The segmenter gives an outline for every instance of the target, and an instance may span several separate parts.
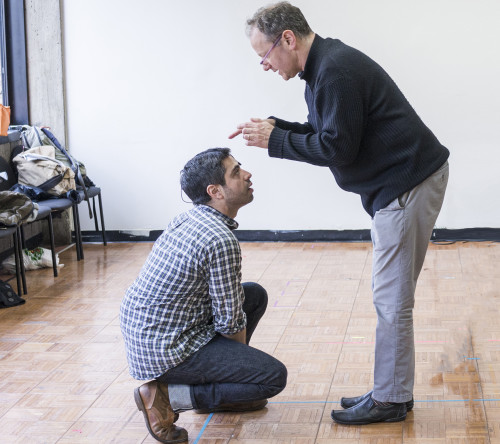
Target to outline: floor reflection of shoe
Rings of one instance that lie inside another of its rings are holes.
[[[168,393],[168,386],[157,381],[152,381],[142,385],[134,390],[134,399],[139,410],[143,412],[147,428],[151,435],[157,440],[165,444],[171,444],[184,442],[188,440],[188,434],[185,429],[175,426],[174,423],[178,418],[178,414],[174,412],[170,404]]]
[[[341,398],[340,405],[345,409],[353,407],[358,404],[362,401],[367,397],[372,395],[373,391],[369,391],[369,392],[363,395],[356,397],[349,398],[343,397]],[[406,403],[406,407],[408,412],[412,410],[414,406],[414,401],[413,399],[407,402]]]
[[[331,416],[334,421],[341,424],[354,425],[362,425],[381,422],[394,422],[403,421],[406,417],[407,413],[406,404],[404,403],[391,404],[387,406],[381,405],[377,405],[370,396],[356,405],[345,410],[332,410]]]
[[[262,400],[240,403],[233,403],[223,404],[211,409],[199,409],[195,410],[196,413],[201,414],[211,413],[228,412],[244,412],[260,410],[266,406],[268,402],[267,399]]]

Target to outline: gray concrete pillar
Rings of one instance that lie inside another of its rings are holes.
[[[25,0],[25,13],[28,81],[29,111],[30,124],[38,126],[48,126],[61,143],[65,146],[66,138],[63,56],[62,28],[61,19],[61,8],[59,0]],[[71,215],[68,213],[54,220],[54,228],[57,244],[71,244]]]

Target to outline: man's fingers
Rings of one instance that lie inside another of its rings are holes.
[[[238,130],[234,132],[227,137],[230,139],[232,139],[240,134],[242,134],[242,129],[238,129]]]
[[[249,122],[244,122],[246,123],[241,123],[237,125],[237,130],[234,132],[230,134],[228,138],[231,139],[239,135],[244,133],[244,128],[245,128],[252,124]]]
[[[261,128],[260,124],[259,126],[258,124],[266,121],[259,118],[251,118],[249,122],[242,123],[238,125],[237,126],[238,129],[234,132],[229,135],[228,138],[231,139],[241,134],[242,134],[244,139],[248,139],[247,136],[248,130],[252,131],[253,133],[253,130],[257,130],[257,133]],[[244,130],[246,129],[247,131]]]

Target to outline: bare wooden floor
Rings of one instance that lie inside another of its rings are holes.
[[[499,312],[500,290],[500,243],[461,243],[443,246],[431,245],[418,286],[415,311],[416,365],[415,407],[405,422],[364,426],[342,426],[331,422],[330,410],[339,407],[339,397],[359,395],[371,389],[375,325],[376,321],[370,292],[371,245],[367,243],[349,244],[243,244],[244,280],[258,281],[267,289],[270,296],[268,310],[254,336],[252,345],[274,355],[285,363],[289,371],[288,386],[263,410],[255,413],[202,415],[184,412],[177,423],[188,430],[191,443],[209,444],[238,443],[252,444],[401,443],[435,444],[500,443],[500,331]],[[133,388],[140,384],[129,376],[118,321],[118,309],[124,291],[136,276],[152,244],[112,244],[107,246],[85,245],[85,261],[76,262],[74,248],[61,254],[61,262],[65,264],[58,278],[53,278],[51,269],[28,272],[29,293],[26,305],[0,311],[0,443],[154,443],[133,401]]]

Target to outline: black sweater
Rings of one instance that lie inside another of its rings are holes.
[[[304,71],[298,75],[306,81],[305,98],[309,109],[308,124],[292,123],[276,118],[276,125],[271,134],[269,142],[269,156],[300,161],[330,168],[338,184],[342,189],[359,194],[364,208],[373,217],[376,211],[386,206],[394,199],[413,188],[435,172],[448,158],[449,152],[424,124],[389,75],[375,62],[359,51],[333,39],[324,39],[316,35],[310,50]]]

